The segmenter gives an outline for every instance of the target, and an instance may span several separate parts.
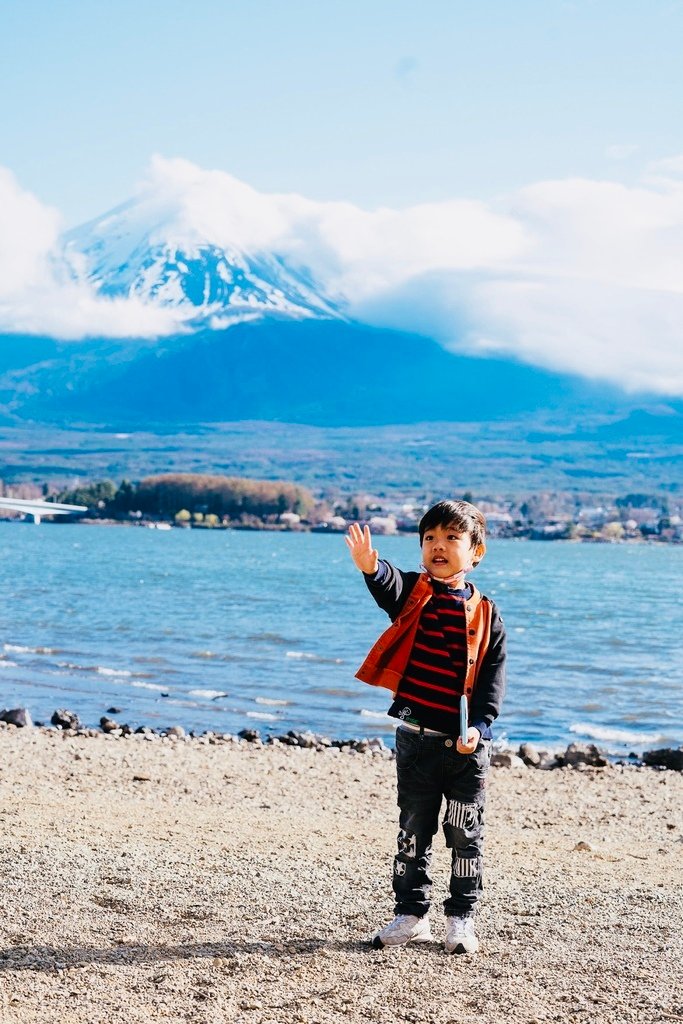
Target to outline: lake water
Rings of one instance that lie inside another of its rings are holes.
[[[110,706],[122,708],[116,719],[129,724],[234,732],[249,726],[264,733],[309,728],[337,738],[393,734],[394,723],[384,715],[391,695],[354,680],[354,672],[388,619],[374,604],[339,535],[225,531],[156,530],[0,523],[3,586],[0,598],[0,706],[28,706],[35,720],[48,721],[56,706],[74,709],[85,723],[95,725]],[[487,557],[472,577],[482,591],[497,600],[509,635],[508,693],[494,736],[514,744],[527,739],[553,749],[573,740],[592,741],[615,753],[683,742],[683,663],[681,643],[683,548],[666,545],[590,545],[497,540],[490,542]],[[416,536],[378,538],[380,553],[405,569],[418,568],[419,548]]]

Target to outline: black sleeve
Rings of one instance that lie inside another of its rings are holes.
[[[472,696],[470,719],[472,725],[479,727],[477,723],[483,723],[490,726],[500,713],[506,685],[506,637],[504,624],[496,605],[491,601],[492,609],[490,643],[480,668]]]
[[[419,576],[418,572],[404,572],[385,560],[379,560],[378,569],[374,575],[363,574],[367,586],[376,603],[388,614],[392,621],[396,619],[403,607]]]

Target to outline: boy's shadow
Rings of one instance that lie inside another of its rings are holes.
[[[49,972],[90,964],[98,964],[119,966],[162,963],[168,961],[225,959],[227,963],[238,954],[256,954],[271,959],[287,959],[295,955],[312,955],[324,950],[335,952],[373,954],[385,952],[374,950],[369,940],[329,941],[321,937],[304,940],[283,940],[277,943],[253,940],[171,945],[157,945],[128,943],[110,947],[77,946],[61,948],[50,946],[18,946],[0,949],[0,972],[21,971]],[[420,946],[432,947],[438,943],[425,943]]]

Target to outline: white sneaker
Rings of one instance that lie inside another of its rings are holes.
[[[444,949],[448,953],[476,953],[480,945],[474,930],[474,919],[470,916],[464,917],[450,916],[447,919],[447,929]]]
[[[426,942],[433,941],[428,916],[419,917],[415,915],[399,914],[392,921],[383,928],[376,932],[371,941],[373,948],[380,949],[386,946],[395,946],[405,944],[409,942]]]

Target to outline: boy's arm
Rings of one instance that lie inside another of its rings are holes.
[[[418,573],[404,573],[385,561],[379,559],[377,550],[373,549],[369,527],[365,526],[363,530],[356,524],[352,524],[349,529],[349,533],[345,540],[355,565],[363,574],[366,584],[377,604],[394,620],[398,615],[411,589],[410,582],[414,583]]]
[[[412,589],[418,574],[414,572],[406,573],[397,568],[384,559],[378,561],[378,567],[374,574],[363,573],[367,586],[376,603],[388,614],[392,621],[396,619]]]
[[[506,686],[506,637],[504,624],[496,605],[492,602],[491,632],[489,645],[478,674],[477,682],[473,692],[470,716],[470,724],[483,733],[499,715]]]

